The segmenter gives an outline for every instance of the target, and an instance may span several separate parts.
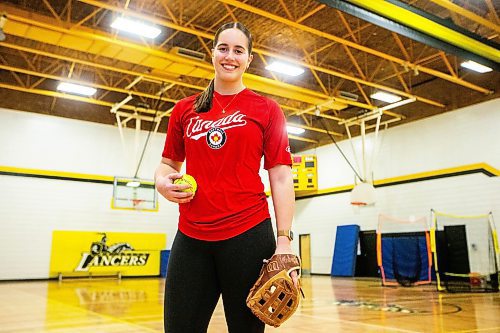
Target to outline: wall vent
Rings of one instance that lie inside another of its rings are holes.
[[[357,101],[359,97],[357,94],[352,93],[344,91],[339,91],[339,97],[352,101]]]
[[[171,51],[172,53],[185,57],[201,61],[205,61],[205,54],[203,53],[188,49],[180,47],[174,47]]]

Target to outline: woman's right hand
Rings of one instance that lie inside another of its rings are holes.
[[[188,203],[193,199],[194,195],[192,192],[185,192],[181,191],[192,187],[187,184],[175,184],[173,183],[175,179],[182,178],[182,174],[178,173],[172,173],[167,175],[156,180],[156,187],[159,193],[168,200],[172,202],[179,203]]]

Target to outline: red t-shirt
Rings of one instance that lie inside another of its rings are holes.
[[[193,108],[196,95],[180,100],[175,106],[170,117],[165,145],[162,156],[177,161],[186,161],[186,173],[192,175],[197,182],[198,186],[195,196],[191,202],[179,205],[180,216],[179,221],[179,230],[193,238],[212,241],[227,239],[240,234],[270,217],[264,187],[259,174],[261,159],[264,155],[264,168],[267,170],[279,164],[291,165],[291,158],[285,118],[279,106],[275,101],[245,89],[237,95],[220,95],[216,91],[212,109],[205,113],[196,113]],[[226,108],[226,112],[222,113],[221,105]]]

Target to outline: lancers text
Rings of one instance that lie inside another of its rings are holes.
[[[124,253],[114,254],[99,254],[95,255],[90,253],[83,253],[80,262],[75,270],[76,271],[88,271],[90,267],[103,267],[132,266],[145,266],[147,263],[150,255],[149,253],[125,252]]]

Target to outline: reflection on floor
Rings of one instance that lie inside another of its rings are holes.
[[[393,288],[381,287],[379,280],[340,279],[327,276],[304,277],[303,284],[306,297],[293,317],[279,328],[280,332],[491,332],[500,332],[500,294],[456,294],[438,293],[433,286],[406,288]],[[102,279],[29,282],[0,282],[0,332],[143,332],[163,332],[163,310],[164,278],[125,278],[121,280]],[[222,306],[219,302],[209,327],[208,333],[227,332]],[[273,327],[266,330],[273,331]]]

